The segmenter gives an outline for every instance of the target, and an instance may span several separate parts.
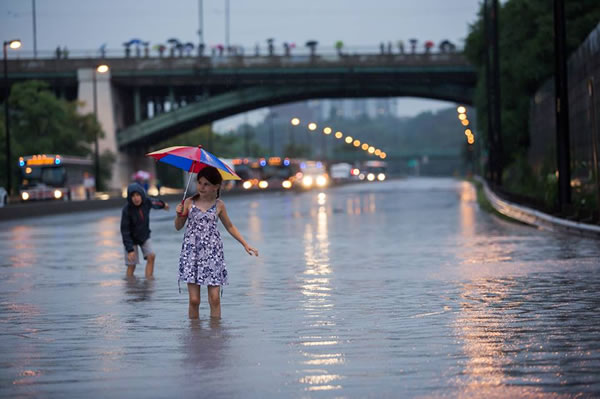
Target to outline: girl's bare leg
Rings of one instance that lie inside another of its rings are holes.
[[[201,301],[200,298],[200,286],[192,283],[188,283],[189,301],[189,319],[199,319],[199,306]]]
[[[208,286],[208,299],[210,307],[210,316],[214,318],[221,318],[220,293],[220,286]]]

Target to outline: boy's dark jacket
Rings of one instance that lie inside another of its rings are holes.
[[[134,245],[141,245],[150,237],[149,218],[150,209],[161,209],[165,207],[165,203],[160,200],[148,198],[142,186],[136,183],[133,183],[128,186],[127,193],[127,204],[122,208],[121,227],[122,240],[127,252],[132,252],[134,249]],[[132,201],[132,195],[135,191],[142,196],[142,202],[139,206],[135,206]]]

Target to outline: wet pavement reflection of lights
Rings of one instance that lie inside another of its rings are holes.
[[[335,327],[335,321],[330,316],[335,306],[330,300],[332,288],[330,283],[333,272],[330,266],[329,251],[330,246],[328,228],[328,220],[329,216],[326,206],[327,195],[320,192],[317,196],[318,211],[316,217],[316,229],[313,222],[305,225],[304,241],[305,251],[305,268],[300,285],[302,294],[305,298],[302,302],[307,320],[303,330],[310,331],[310,334],[300,336],[300,345],[306,349],[300,353],[308,359],[301,362],[308,366],[320,366],[320,368],[312,368],[300,371],[304,375],[297,380],[306,386],[305,391],[321,391],[342,389],[340,384],[331,384],[344,378],[339,375],[321,367],[339,365],[344,363],[344,357],[337,351],[329,352],[340,344],[338,337],[327,334],[330,329]]]

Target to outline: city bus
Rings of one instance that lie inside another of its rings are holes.
[[[92,198],[95,192],[94,164],[92,160],[86,158],[73,156],[64,156],[56,154],[40,154],[19,157],[20,177],[19,195],[22,201],[41,200],[82,200]]]

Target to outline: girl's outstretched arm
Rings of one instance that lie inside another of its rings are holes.
[[[244,239],[237,229],[233,224],[229,218],[224,204],[222,200],[217,200],[217,204],[219,212],[219,217],[224,226],[229,233],[233,237],[244,246],[244,248],[249,255],[259,256],[258,250],[250,246]]]

